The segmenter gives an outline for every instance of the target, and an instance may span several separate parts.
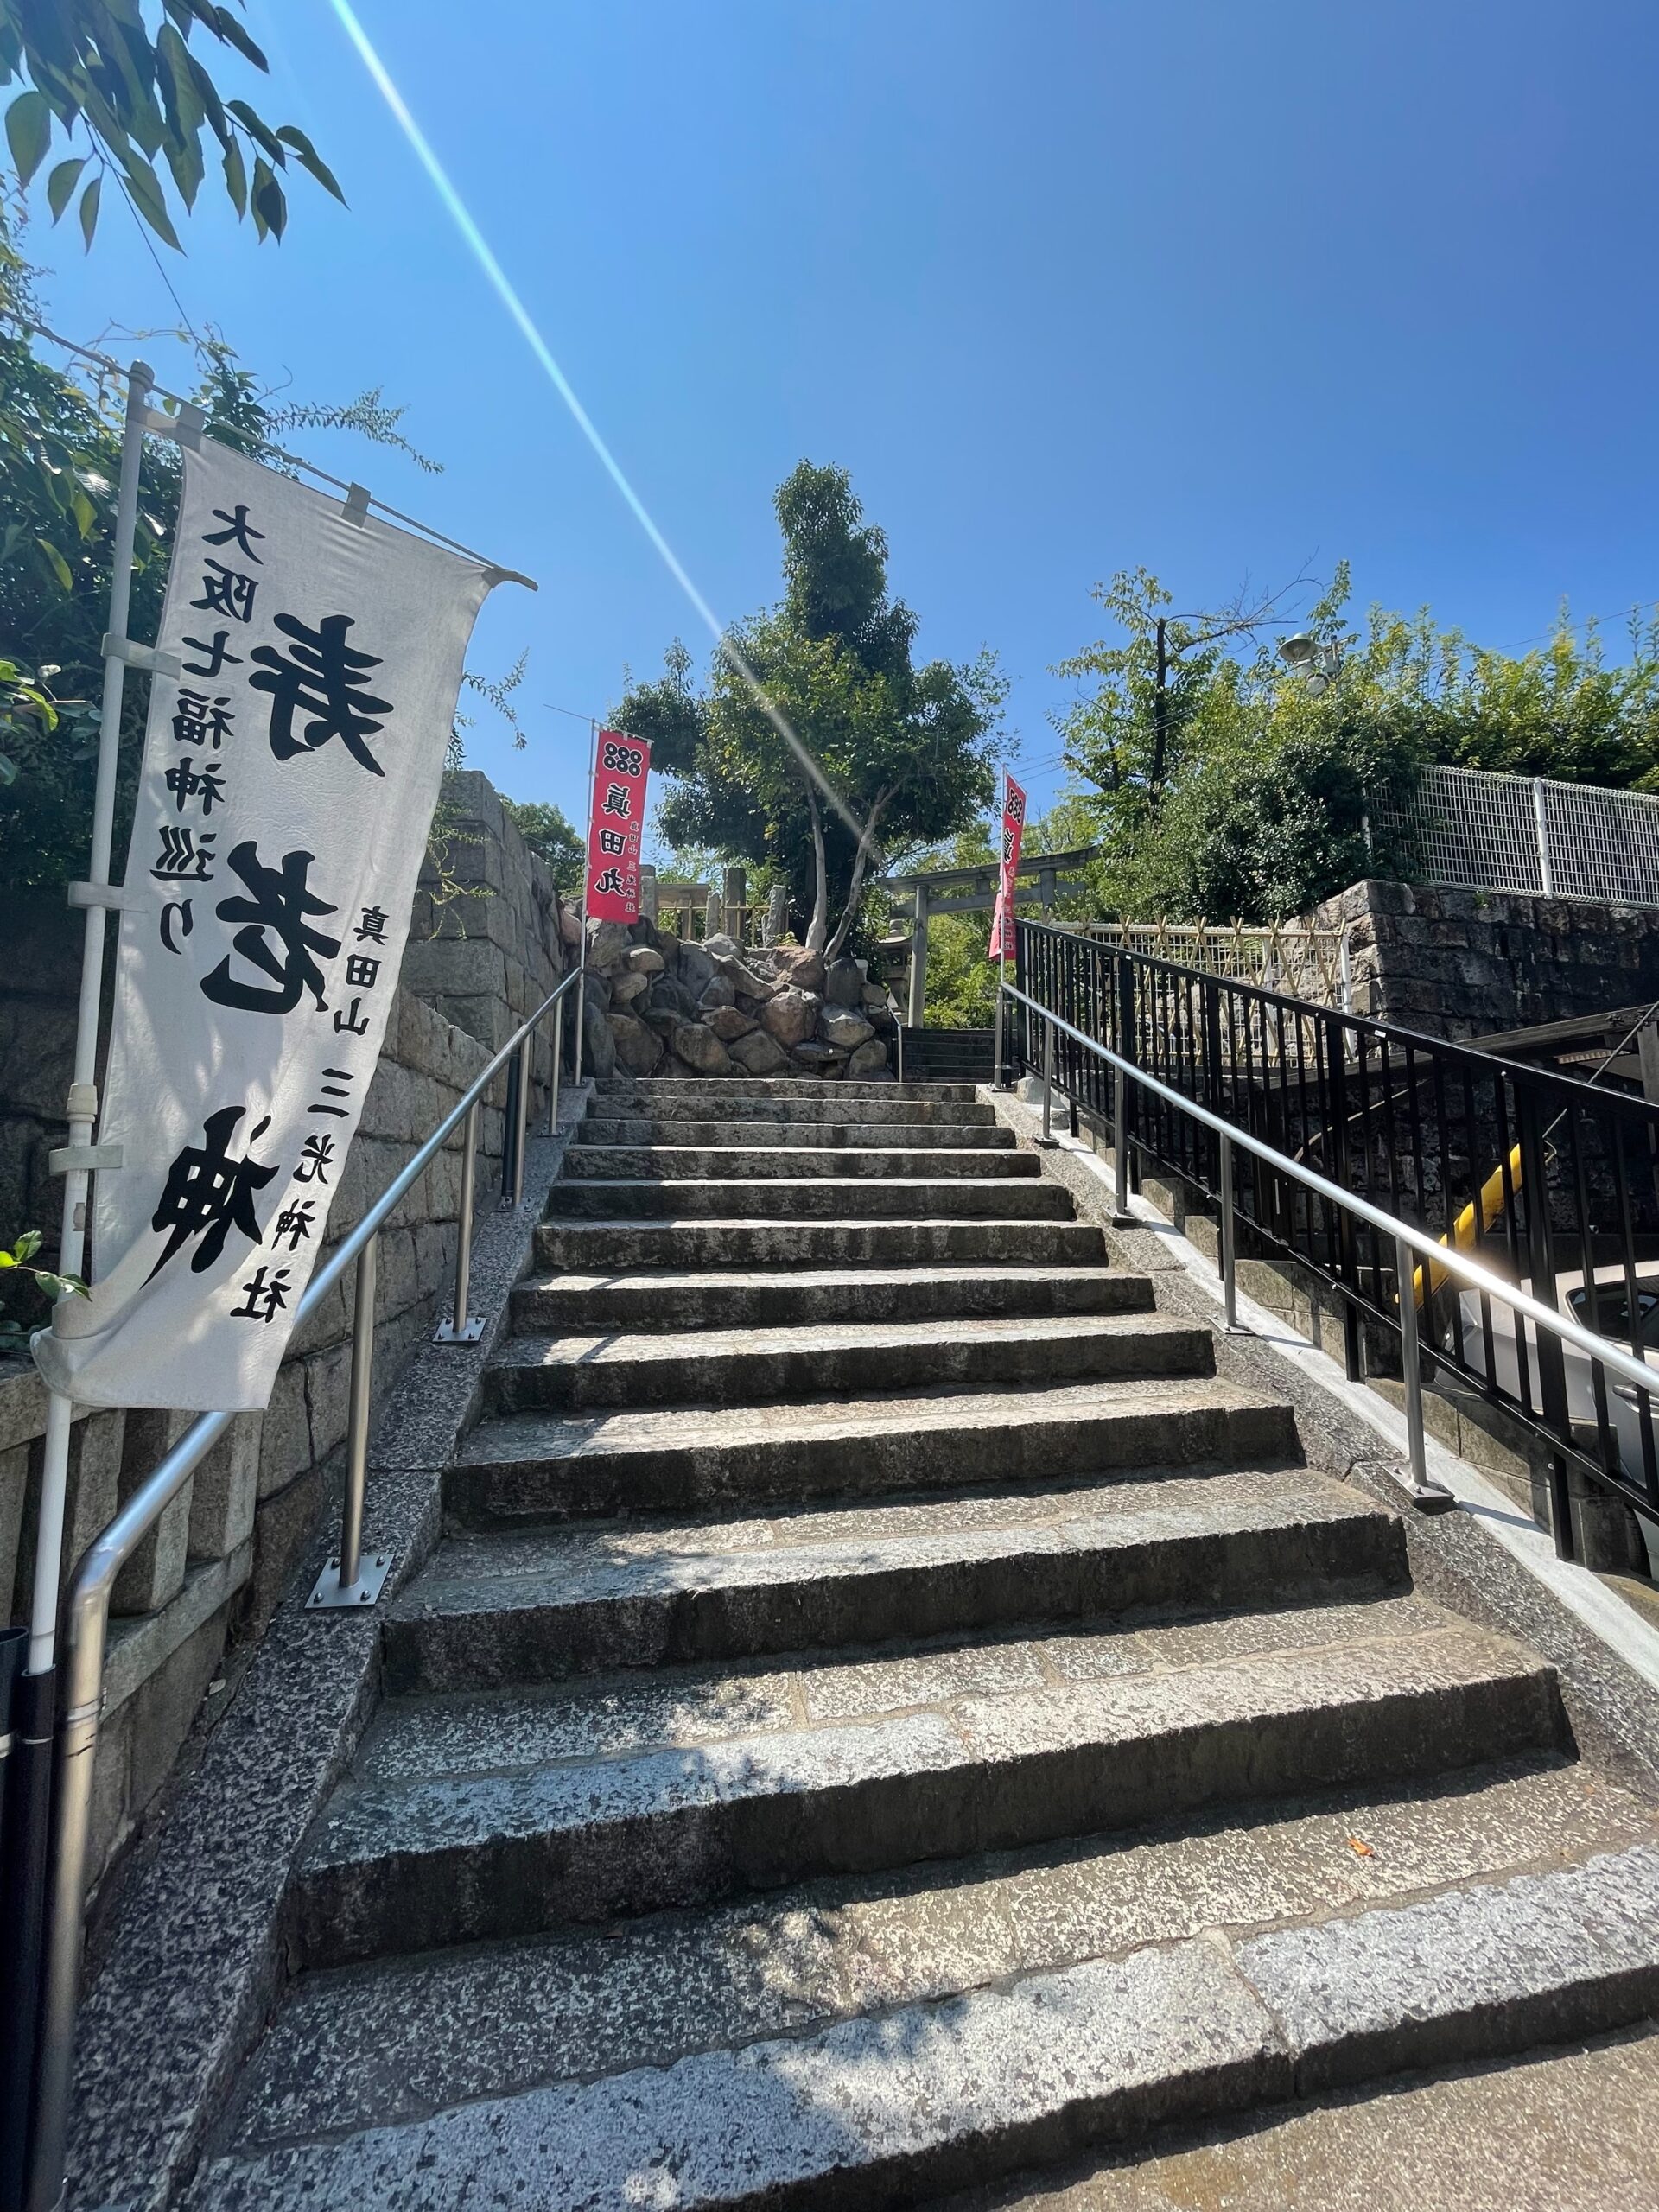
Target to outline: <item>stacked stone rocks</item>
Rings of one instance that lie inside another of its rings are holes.
[[[688,943],[643,919],[631,925],[607,921],[591,926],[587,955],[586,1071],[603,1079],[618,1071],[638,1077],[785,1077],[794,1075],[868,1081],[890,1078],[889,1050],[896,1028],[883,988],[869,982],[863,963],[846,956],[827,963],[822,955],[790,944],[746,950],[727,934]]]

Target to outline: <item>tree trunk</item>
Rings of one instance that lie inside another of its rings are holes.
[[[808,796],[813,840],[815,874],[814,906],[805,940],[805,946],[810,950],[823,952],[828,934],[828,894],[827,871],[822,818],[816,793],[809,790]]]
[[[879,793],[863,825],[856,851],[848,894],[836,932],[825,948],[826,963],[838,957],[855,914],[868,862],[874,844],[874,834],[879,819],[891,793]]]

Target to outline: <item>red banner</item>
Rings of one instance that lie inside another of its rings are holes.
[[[1001,824],[1002,836],[1001,872],[990,932],[988,957],[996,962],[1014,957],[1014,885],[1020,861],[1026,806],[1026,794],[1006,772]]]
[[[621,733],[602,730],[598,733],[588,847],[585,912],[587,918],[632,922],[640,912],[640,852],[650,753],[649,745]]]

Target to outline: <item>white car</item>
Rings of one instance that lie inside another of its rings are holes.
[[[1562,1272],[1556,1276],[1557,1301],[1563,1314],[1580,1325],[1613,1339],[1621,1350],[1630,1352],[1629,1285],[1623,1264],[1598,1268],[1588,1281],[1583,1272]],[[1643,1459],[1637,1386],[1606,1379],[1606,1403],[1624,1472],[1636,1481],[1643,1480]],[[1637,1262],[1633,1269],[1639,1320],[1640,1357],[1659,1370],[1659,1260]],[[1521,1395],[1515,1312],[1495,1298],[1490,1301],[1494,1380],[1507,1395]],[[1570,1343],[1563,1346],[1569,1418],[1593,1426],[1597,1417],[1592,1361]],[[1466,1288],[1459,1294],[1465,1359],[1478,1371],[1485,1371],[1485,1344],[1479,1294]],[[1530,1403],[1540,1404],[1535,1325],[1522,1322]],[[1644,1516],[1637,1516],[1649,1552],[1649,1573],[1659,1580],[1659,1528]],[[1651,1402],[1656,1445],[1659,1447],[1659,1395]]]

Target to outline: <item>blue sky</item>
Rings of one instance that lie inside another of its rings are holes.
[[[1058,788],[1054,662],[1097,634],[1090,587],[1116,567],[1147,563],[1189,608],[1349,556],[1360,602],[1419,605],[1504,649],[1546,632],[1564,594],[1579,616],[1656,598],[1654,280],[1659,11],[1647,0],[1397,0],[1373,8],[1304,0],[358,0],[359,16],[583,400],[708,600],[725,616],[753,610],[779,588],[772,488],[801,455],[842,463],[891,542],[893,583],[922,617],[921,649],[957,659],[994,645],[1013,683],[1008,715],[1039,804]],[[204,192],[182,257],[160,251],[185,309],[300,397],[342,400],[379,383],[443,476],[327,435],[301,441],[321,461],[540,582],[539,595],[499,590],[480,623],[473,664],[497,676],[528,646],[524,753],[483,709],[469,753],[511,793],[581,808],[587,732],[550,707],[598,713],[679,633],[702,656],[707,638],[472,262],[324,0],[249,0],[276,81],[245,87],[270,120],[301,122],[342,178],[349,213],[296,178],[287,243],[262,247]],[[177,315],[126,211],[110,203],[89,260],[66,232],[32,233],[59,325],[76,337],[173,323]]]

